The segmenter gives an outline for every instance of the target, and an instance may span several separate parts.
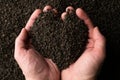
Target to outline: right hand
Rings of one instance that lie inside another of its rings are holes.
[[[15,46],[15,54],[14,52],[15,59],[22,70],[23,73],[26,79],[27,80],[59,80],[59,78],[60,74],[58,69],[56,65],[51,61],[53,60],[47,59],[46,59],[39,54],[34,48],[30,42],[30,40],[28,36],[29,36],[28,33],[29,32],[31,27],[32,27],[35,20],[41,12],[41,10],[37,9],[32,15],[29,20],[25,27],[26,28],[23,28],[21,32],[17,38],[16,37]]]

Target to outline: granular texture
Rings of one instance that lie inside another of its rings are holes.
[[[106,58],[102,68],[100,72],[96,78],[98,80],[120,80],[120,67],[118,63],[119,63],[120,59],[120,0],[0,0],[0,80],[25,80],[24,76],[21,70],[14,59],[14,47],[15,39],[19,34],[22,28],[25,27],[26,24],[29,18],[35,9],[39,7],[41,9],[43,9],[46,5],[50,5],[58,11],[58,15],[61,16],[61,12],[62,14],[64,12],[66,7],[69,6],[73,6],[74,8],[75,9],[79,7],[86,11],[88,15],[91,19],[94,25],[99,27],[100,32],[105,36],[106,40]]]
[[[60,20],[60,18],[55,15],[52,11],[50,11],[41,14],[38,19],[35,23],[31,31],[32,36],[31,36],[33,43],[34,47],[35,45],[36,50],[38,50],[41,55],[47,58],[49,58],[53,60],[53,62],[55,62],[60,70],[67,68],[69,65],[73,63],[78,59],[85,49],[86,43],[87,43],[88,35],[88,30],[83,21],[79,19],[78,18],[74,13],[69,14],[66,16],[64,21]]]

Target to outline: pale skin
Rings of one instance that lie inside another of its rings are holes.
[[[84,20],[85,23],[89,30],[89,36],[88,45],[87,43],[86,49],[76,62],[71,65],[66,69],[62,70],[62,71],[60,74],[60,72],[55,64],[56,63],[53,63],[51,59],[47,59],[43,57],[35,50],[30,41],[28,33],[33,25],[33,24],[38,16],[41,14],[39,13],[45,12],[50,9],[56,12],[57,11],[50,6],[46,6],[43,10],[43,11],[39,9],[35,10],[28,21],[28,22],[24,28],[22,30],[16,39],[15,44],[15,51],[14,55],[15,59],[20,67],[24,75],[26,80],[60,80],[60,76],[61,78],[61,80],[95,80],[95,78],[100,67],[105,57],[105,39],[99,31],[98,27],[93,27],[93,25],[90,19],[84,11],[80,8],[76,9],[76,14],[80,19]],[[64,22],[64,17],[66,14],[66,12],[64,12],[61,16]],[[72,10],[74,8],[70,7],[67,7],[66,11],[68,9]],[[59,75],[61,74],[61,76]]]

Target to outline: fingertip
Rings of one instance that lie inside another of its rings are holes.
[[[80,19],[85,20],[89,19],[89,18],[85,11],[81,8],[77,8],[76,10],[76,14]]]
[[[38,15],[43,12],[42,11],[41,9],[37,9],[34,11],[34,15],[36,15],[36,14]]]
[[[77,8],[76,11],[76,15],[81,19],[85,21],[88,19],[89,19],[89,18],[85,11],[81,8]]]
[[[32,14],[29,20],[31,19],[34,20],[40,15],[41,12],[42,14],[42,10],[40,9],[36,9]]]
[[[40,9],[36,9],[36,11],[42,12],[42,10]]]
[[[64,22],[65,19],[66,14],[67,16],[67,12],[63,12],[61,16],[61,18]]]
[[[74,8],[72,6],[68,6],[66,9],[66,12],[71,13],[75,12],[74,11]]]
[[[43,10],[43,12],[46,12],[53,9],[52,8],[50,5],[46,5]]]
[[[30,30],[33,25],[35,21],[38,17],[40,14],[41,13],[42,13],[41,9],[36,9],[32,14],[29,19],[25,27],[26,30],[29,31],[30,31]]]
[[[82,12],[81,8],[77,8],[76,10],[76,14],[81,20]]]

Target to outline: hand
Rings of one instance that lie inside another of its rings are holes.
[[[56,66],[50,59],[46,59],[41,56],[33,47],[30,42],[28,35],[28,32],[32,26],[35,20],[41,12],[40,10],[36,10],[33,14],[30,19],[26,25],[26,27],[22,29],[22,30],[19,36],[17,37],[15,45],[15,58],[23,72],[23,73],[25,76],[26,80],[39,80],[39,79],[43,80],[47,79],[54,80],[58,80],[59,78],[59,72]],[[94,80],[94,79],[99,68],[105,57],[105,40],[103,36],[100,33],[98,29],[99,28],[93,28],[93,26],[90,20],[86,14],[82,9],[77,9],[76,12],[77,16],[81,19],[83,19],[86,25],[88,26],[89,30],[89,42],[84,53],[83,54],[77,61],[68,68],[62,71],[61,75],[62,79],[63,80]]]
[[[98,29],[98,27],[96,27],[94,28],[92,23],[88,16],[87,15],[82,9],[78,8],[76,11],[76,15],[81,19],[84,20],[85,24],[88,26],[89,32],[89,37],[88,44],[85,51],[84,52],[80,57],[74,64],[70,65],[70,67],[62,71],[61,76],[62,78],[60,79],[65,80],[95,80],[96,75],[105,57],[105,40],[103,36],[101,34]]]
[[[30,42],[30,41],[29,37],[28,32],[32,26],[35,20],[41,12],[41,10],[37,9],[32,15],[29,20],[25,27],[26,28],[23,28],[21,32],[17,38],[16,37],[15,46],[15,51],[14,56],[16,60],[23,72],[24,76],[25,76],[26,80],[59,80],[59,71],[57,67],[52,61],[53,60],[43,58],[34,48]]]

